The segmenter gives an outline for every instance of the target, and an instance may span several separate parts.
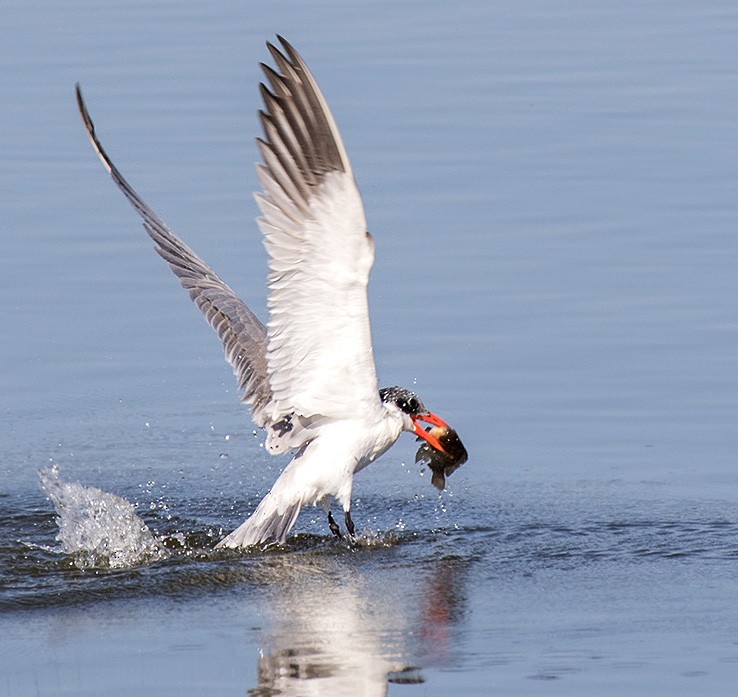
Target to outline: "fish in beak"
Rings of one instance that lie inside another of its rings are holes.
[[[431,483],[439,490],[445,489],[445,479],[468,460],[468,454],[456,431],[436,415],[430,412],[426,412],[412,417],[413,431],[422,443],[415,456],[415,461],[427,465],[432,473]],[[431,424],[425,428],[420,421]]]

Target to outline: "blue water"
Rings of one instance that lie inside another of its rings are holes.
[[[738,8],[731,2],[217,3],[70,2],[57,6],[41,2],[6,3],[0,28],[0,191],[0,288],[4,304],[0,364],[0,695],[282,694],[732,695],[738,674],[738,428],[738,52]],[[378,251],[369,294],[379,382],[411,386],[458,430],[471,456],[439,497],[413,461],[415,443],[408,436],[355,480],[353,513],[362,541],[356,549],[330,538],[321,511],[304,510],[286,549],[245,555],[214,554],[213,543],[247,516],[285,463],[264,454],[213,334],[154,252],[137,219],[94,157],[75,110],[73,86],[80,81],[99,134],[114,160],[147,202],[264,317],[266,260],[254,219],[259,64],[276,32],[292,40],[314,70],[344,136]],[[112,570],[64,550],[54,508],[39,486],[38,470],[54,463],[62,483],[109,492],[129,501],[164,549],[162,556]]]

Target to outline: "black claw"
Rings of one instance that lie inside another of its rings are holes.
[[[338,525],[335,521],[333,517],[331,512],[329,510],[328,515],[328,521],[329,527],[331,531],[334,535],[340,539],[344,538]]]
[[[349,535],[352,539],[355,539],[355,531],[354,524],[351,518],[349,510],[345,510],[345,523],[347,531]]]

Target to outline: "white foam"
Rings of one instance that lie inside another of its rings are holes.
[[[93,487],[61,481],[58,475],[58,466],[53,466],[39,470],[41,487],[52,502],[56,510],[59,530],[56,538],[61,544],[61,551],[72,557],[75,565],[80,568],[124,568],[138,565],[166,557],[169,553],[157,541],[142,519],[136,515],[134,505],[120,497]]]

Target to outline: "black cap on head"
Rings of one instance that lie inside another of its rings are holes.
[[[402,411],[407,414],[412,416],[427,413],[427,410],[418,396],[411,391],[405,388],[396,386],[379,389],[379,395],[383,402],[388,403],[393,403]]]

